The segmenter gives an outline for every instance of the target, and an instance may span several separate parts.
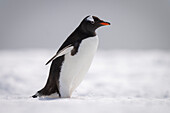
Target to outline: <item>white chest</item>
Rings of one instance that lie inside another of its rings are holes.
[[[73,57],[71,54],[71,53],[66,54],[65,57],[61,70],[59,82],[60,86],[60,91],[61,97],[70,97],[72,93],[75,89],[80,84],[88,70],[91,64],[93,58],[98,46],[98,37],[97,36],[89,38],[88,38],[81,41],[78,51]]]

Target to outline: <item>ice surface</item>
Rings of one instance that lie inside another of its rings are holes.
[[[45,84],[48,76],[50,65],[45,66],[46,61],[57,52],[53,50],[23,50],[9,51],[1,50],[0,53],[0,113],[6,113],[10,112],[17,113],[23,113],[38,112],[45,113],[49,112],[54,113],[69,113],[67,112],[76,113],[89,113],[87,112],[98,113],[108,112],[115,113],[169,113],[170,109],[170,51],[153,50],[141,51],[120,50],[104,51],[98,51],[95,57],[91,67],[83,82],[81,84],[76,90],[73,94],[71,99],[33,99],[29,97],[37,91],[42,88]]]

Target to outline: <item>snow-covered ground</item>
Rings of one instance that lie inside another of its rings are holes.
[[[40,89],[45,85],[48,75],[50,65],[45,66],[46,61],[47,61],[55,54],[55,50],[17,50],[9,51],[1,50],[0,53],[0,113],[38,113],[36,112],[45,113],[49,112],[52,113],[120,113],[170,113],[170,51],[154,50],[141,51],[121,50],[103,51],[99,50],[95,57],[92,65],[89,71],[84,80],[79,87],[75,91],[70,99],[34,99],[29,97],[37,92],[36,91]]]

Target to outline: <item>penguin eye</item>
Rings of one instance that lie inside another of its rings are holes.
[[[96,23],[94,21],[90,21],[92,25],[93,24]]]

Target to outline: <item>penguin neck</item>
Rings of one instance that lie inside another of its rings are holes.
[[[79,36],[85,38],[92,37],[96,36],[96,34],[95,30],[90,30],[86,29],[82,26],[81,25],[77,27],[79,28],[76,29],[76,31],[79,31],[77,32]]]

